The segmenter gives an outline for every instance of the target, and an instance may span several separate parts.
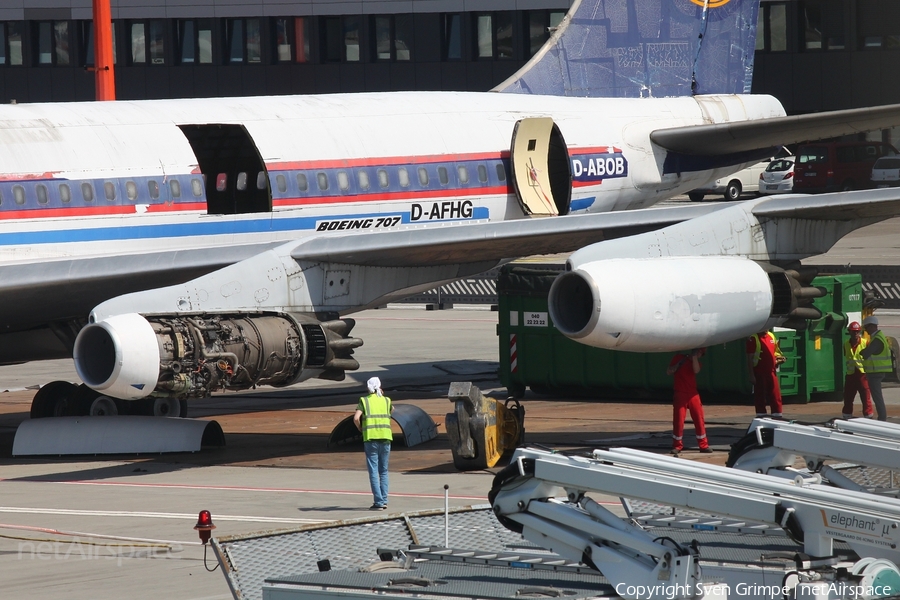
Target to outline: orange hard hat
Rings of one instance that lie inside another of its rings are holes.
[[[861,329],[860,324],[855,321],[850,323],[848,327],[848,331],[853,332],[859,332]]]

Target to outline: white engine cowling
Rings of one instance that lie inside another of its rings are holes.
[[[601,348],[638,352],[667,352],[728,342],[765,329],[780,321],[772,317],[773,291],[769,275],[759,264],[747,259],[735,257],[679,257],[647,259],[611,259],[589,262],[559,276],[551,287],[549,298],[549,312],[554,324],[563,334],[583,344]]]
[[[90,388],[116,398],[134,400],[146,397],[153,392],[159,378],[160,366],[160,354],[155,331],[147,320],[139,314],[121,314],[85,327],[77,336],[74,348],[74,360],[77,373],[84,383]]]

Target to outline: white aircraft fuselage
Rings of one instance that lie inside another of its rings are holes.
[[[267,97],[0,106],[0,264],[294,240],[301,236],[469,222],[525,218],[512,182],[510,148],[514,126],[522,119],[550,117],[564,140],[572,183],[568,211],[573,214],[643,208],[741,167],[663,174],[666,151],[650,142],[649,132],[663,128],[777,117],[785,114],[776,99],[766,96],[715,96],[657,99],[596,99],[481,93],[411,92],[316,96]],[[204,178],[219,178],[218,173],[202,173],[196,153],[181,127],[221,125],[243,125],[265,167],[265,174],[249,171],[214,182],[223,189],[260,187],[272,203],[222,211],[209,206]]]

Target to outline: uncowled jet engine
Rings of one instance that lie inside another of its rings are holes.
[[[132,313],[112,316],[83,328],[75,341],[74,357],[77,373],[89,388],[110,397],[127,400],[136,400],[150,396],[182,399],[204,397],[217,390],[245,390],[259,385],[286,386],[314,377],[342,381],[345,371],[358,369],[359,363],[352,357],[353,349],[364,344],[361,339],[347,337],[356,322],[350,319],[338,319],[321,322],[308,316],[285,314],[261,314],[146,316]]]
[[[701,256],[645,259],[626,258],[598,260],[584,263],[558,277],[551,288],[549,296],[549,312],[555,326],[565,335],[587,345],[603,348],[637,352],[657,352],[676,351],[728,342],[779,325],[801,329],[806,325],[806,320],[821,318],[821,312],[810,305],[812,299],[826,295],[824,289],[807,285],[816,273],[806,268],[787,269],[738,257]]]

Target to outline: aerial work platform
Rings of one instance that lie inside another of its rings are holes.
[[[733,445],[726,465],[738,469],[790,479],[800,478],[817,483],[824,481],[835,487],[894,496],[900,494],[893,472],[900,464],[900,425],[867,419],[836,420],[826,425],[808,425],[761,418],[753,420],[746,436]],[[847,475],[848,469],[883,470],[888,479],[880,485],[866,485]],[[825,464],[827,461],[840,461],[845,464]],[[795,467],[801,460],[806,469]]]
[[[511,600],[544,597],[578,600],[590,598],[763,598],[875,599],[900,592],[900,575],[894,563],[877,555],[892,553],[900,502],[856,493],[628,450],[598,451],[589,456],[569,456],[531,449],[518,451],[510,466],[498,475],[491,495],[493,510],[483,506],[445,512],[433,511],[308,526],[298,529],[213,539],[214,549],[236,600],[392,600],[414,596],[466,600]],[[832,513],[866,521],[878,511],[878,524],[887,527],[870,536],[854,533],[850,521],[829,528]],[[622,494],[625,510],[616,514],[587,497],[586,490]]]

